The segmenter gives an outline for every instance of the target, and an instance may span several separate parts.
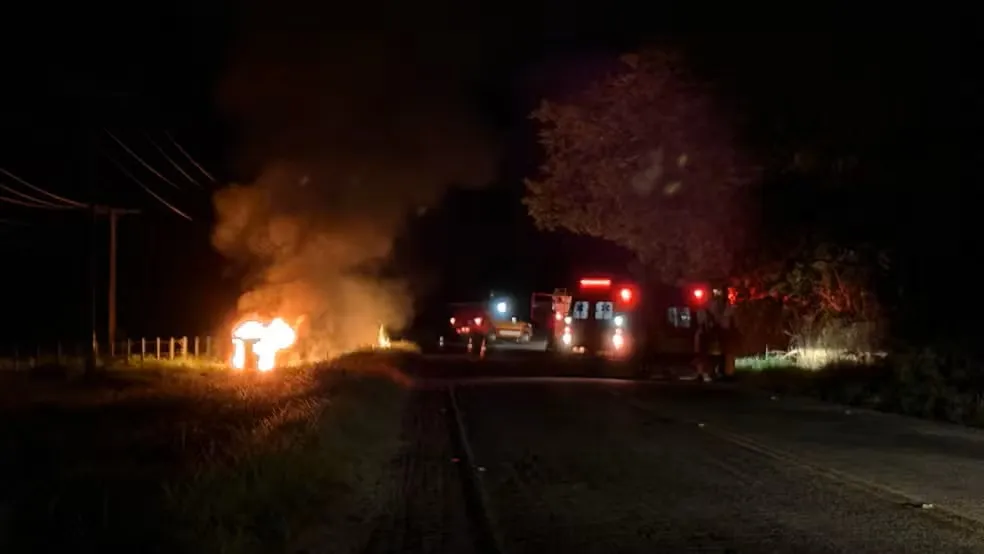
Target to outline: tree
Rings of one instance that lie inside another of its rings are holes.
[[[884,305],[877,293],[879,285],[890,265],[888,253],[870,244],[859,244],[848,247],[829,242],[813,242],[804,240],[797,246],[789,250],[782,260],[763,265],[743,279],[741,290],[743,299],[752,300],[741,307],[747,311],[756,311],[755,301],[770,298],[781,303],[783,318],[789,333],[799,345],[809,344],[852,349],[870,349],[879,342],[884,331]]]
[[[539,227],[550,230],[559,229],[608,239],[635,252],[650,274],[666,283],[689,278],[714,279],[728,277],[734,270],[758,217],[751,209],[751,188],[757,172],[739,150],[733,129],[723,111],[716,105],[713,88],[687,71],[682,57],[674,53],[655,50],[624,56],[620,70],[560,102],[544,101],[531,116],[542,125],[538,139],[547,154],[538,179],[528,180],[524,202]]]

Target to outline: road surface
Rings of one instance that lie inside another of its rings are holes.
[[[376,535],[370,552],[486,552],[490,553],[595,552],[873,553],[984,552],[984,511],[979,500],[984,492],[984,436],[972,431],[790,399],[776,399],[726,387],[674,382],[635,382],[576,378],[432,379],[419,392],[406,430],[412,446],[401,466],[405,485],[392,503],[397,507]]]

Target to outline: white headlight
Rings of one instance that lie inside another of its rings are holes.
[[[619,327],[623,326],[624,322],[624,316],[620,315],[616,315],[614,319],[614,324]]]
[[[567,316],[565,317],[564,318],[564,323],[569,325],[572,321],[572,320],[571,316]]]

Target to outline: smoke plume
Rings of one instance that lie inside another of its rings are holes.
[[[231,259],[250,264],[255,270],[238,303],[239,316],[282,317],[298,324],[303,356],[318,357],[342,352],[373,342],[380,324],[398,328],[411,317],[411,293],[403,281],[379,277],[378,266],[391,254],[392,242],[409,215],[437,201],[448,185],[482,185],[492,178],[496,167],[495,141],[473,107],[469,92],[482,58],[475,39],[441,36],[427,31],[403,32],[397,26],[382,32],[328,32],[318,24],[318,15],[283,2],[271,8],[251,11],[219,89],[219,100],[241,131],[240,160],[256,177],[247,183],[230,185],[214,195],[217,223],[213,235],[214,247]]]

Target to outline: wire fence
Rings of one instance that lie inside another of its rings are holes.
[[[141,367],[147,364],[174,363],[178,364],[207,362],[218,363],[228,357],[228,348],[218,348],[211,336],[197,337],[178,337],[157,337],[118,341],[112,345],[100,344],[97,348],[99,362],[103,365],[117,365]],[[58,342],[39,344],[33,346],[17,345],[0,346],[0,371],[12,371],[29,370],[41,367],[81,367],[85,365],[91,345],[85,341],[69,342]]]

